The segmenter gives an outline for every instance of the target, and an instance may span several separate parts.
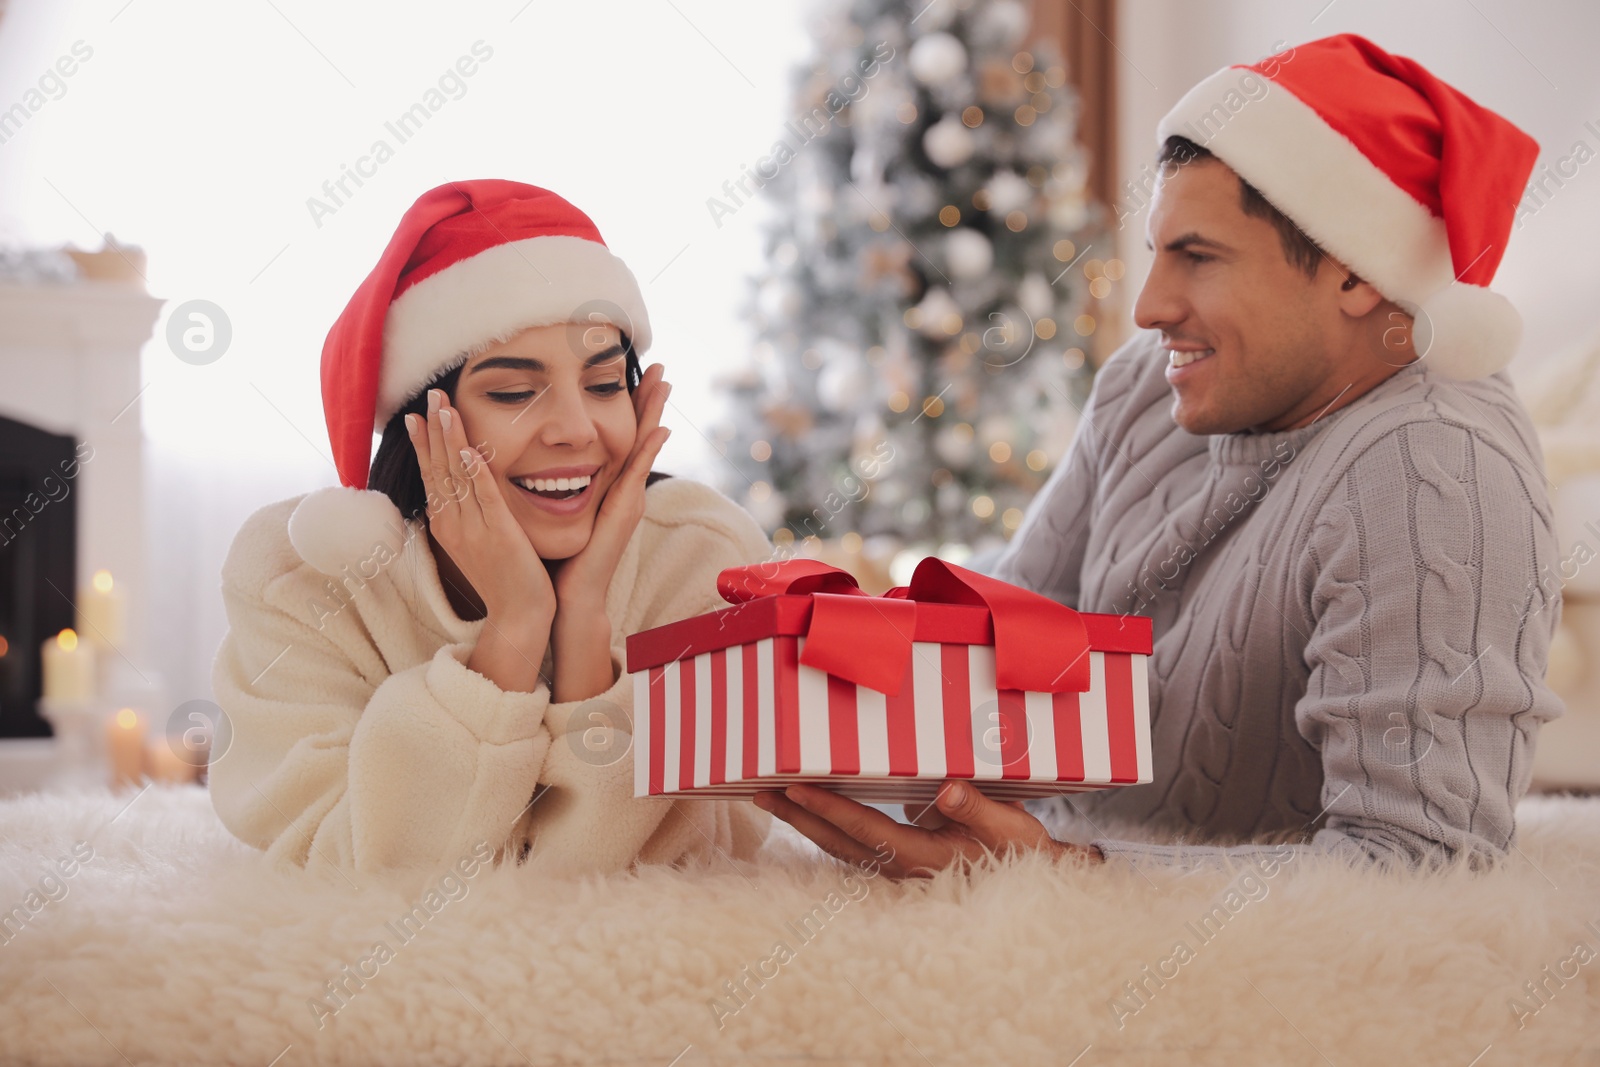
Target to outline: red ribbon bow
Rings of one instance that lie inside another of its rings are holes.
[[[893,588],[879,598],[864,592],[849,573],[814,560],[797,559],[724,569],[718,576],[718,591],[725,600],[736,604],[771,595],[810,595],[814,605],[800,663],[893,696],[897,695],[910,665],[918,602],[980,606],[988,612],[995,634],[997,689],[1042,692],[1087,691],[1090,686],[1090,661],[1086,628],[1077,611],[1041,595],[928,556],[918,564],[909,586]]]

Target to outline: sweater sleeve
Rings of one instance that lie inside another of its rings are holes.
[[[1501,441],[1441,418],[1402,425],[1366,448],[1350,466],[1317,517],[1298,576],[1310,629],[1304,652],[1309,684],[1295,711],[1300,732],[1322,754],[1326,822],[1304,849],[1399,867],[1430,866],[1463,857],[1474,868],[1502,860],[1515,846],[1515,806],[1528,788],[1538,727],[1564,710],[1544,681],[1549,643],[1560,612],[1559,594],[1540,581],[1558,551],[1536,458],[1513,452]],[[1095,841],[1108,856],[1206,859],[1206,848]],[[1259,845],[1213,851],[1245,858],[1260,851]]]
[[[320,629],[302,607],[315,596],[315,578],[305,565],[263,583],[239,578],[255,569],[225,567],[223,594],[230,626],[212,670],[215,695],[231,726],[234,743],[209,772],[213,803],[225,825],[242,840],[302,866],[357,871],[452,864],[482,843],[499,848],[532,792],[550,737],[543,718],[550,696],[543,684],[533,693],[507,692],[466,666],[471,644],[445,644],[426,662],[389,674],[351,610]],[[235,548],[249,549],[247,527]]]

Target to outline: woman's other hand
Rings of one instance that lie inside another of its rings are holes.
[[[671,430],[659,426],[671,385],[664,381],[664,367],[653,363],[645,372],[632,397],[637,423],[635,442],[623,468],[602,500],[588,544],[576,555],[560,564],[554,581],[558,613],[604,614],[606,593],[617,565],[644,514],[646,479]]]
[[[670,431],[659,424],[671,386],[663,380],[664,367],[652,363],[632,395],[637,427],[632,450],[600,505],[589,541],[576,555],[559,564],[554,581],[557,610],[551,633],[555,649],[556,701],[585,700],[614,686],[618,674],[609,655],[613,634],[604,602],[617,566],[644,513],[646,478]]]

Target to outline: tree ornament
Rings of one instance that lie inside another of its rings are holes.
[[[993,0],[978,11],[974,20],[974,35],[985,47],[996,47],[1009,50],[1014,49],[1022,43],[1029,26],[1029,15],[1026,7],[1015,0]]]
[[[952,425],[940,429],[934,439],[935,451],[941,460],[954,468],[963,468],[970,464],[975,455],[976,449],[971,428],[967,426],[964,431],[956,426]]]
[[[970,227],[958,226],[945,237],[945,249],[947,264],[952,276],[961,279],[975,279],[988,274],[994,264],[994,249],[987,237]]]
[[[990,213],[998,217],[1003,217],[1015,211],[1024,211],[1031,205],[1034,195],[1033,189],[1023,177],[1012,170],[997,170],[985,186]]]
[[[916,41],[911,47],[908,58],[908,66],[916,80],[929,87],[944,86],[959,76],[967,69],[967,52],[965,46],[953,35],[944,32],[928,33]]]
[[[958,167],[970,160],[975,149],[972,133],[956,115],[947,115],[924,132],[923,147],[929,159],[936,165],[946,169]]]
[[[1024,312],[1034,321],[1052,315],[1055,308],[1056,297],[1048,281],[1039,272],[1030,272],[1023,280],[1017,291],[1018,303]]]
[[[817,376],[817,394],[820,403],[830,411],[842,412],[851,410],[866,397],[872,394],[872,381],[860,359],[850,355],[832,359],[825,364]]]
[[[939,285],[930,288],[916,309],[920,320],[916,328],[924,335],[935,337],[947,337],[960,332],[962,316],[960,307],[947,290]]]

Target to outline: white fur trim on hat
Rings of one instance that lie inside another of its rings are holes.
[[[500,244],[456,263],[406,289],[389,307],[384,329],[384,349],[374,428],[380,431],[403,404],[475,346],[505,339],[528,327],[575,321],[602,321],[616,326],[628,334],[635,351],[642,354],[651,344],[651,329],[638,283],[623,261],[598,242],[574,236],[544,236]]]
[[[1413,343],[1418,355],[1448,377],[1462,379],[1479,378],[1503,369],[1519,345],[1521,337],[1521,318],[1512,304],[1502,295],[1486,288],[1458,283],[1446,287],[1425,300],[1416,312],[1413,330]]]
[[[309,493],[294,509],[287,524],[290,542],[302,559],[324,574],[368,580],[403,548],[409,531],[400,513],[388,496],[381,492],[329,486]]]
[[[1502,368],[1514,351],[1521,321],[1508,301],[1483,288],[1456,283],[1445,222],[1396,184],[1357,147],[1290,91],[1248,68],[1232,67],[1218,71],[1192,88],[1158,124],[1157,143],[1180,135],[1208,149],[1296,224],[1310,238],[1392,301],[1429,310],[1432,350],[1417,340],[1417,347],[1443,374],[1460,378],[1479,376]],[[1463,296],[1470,291],[1495,299]],[[1510,348],[1497,349],[1510,336]],[[1418,335],[1426,328],[1418,316]]]
[[[1158,140],[1181,135],[1208,149],[1260,192],[1316,242],[1391,299],[1417,303],[1454,280],[1445,223],[1398,186],[1386,174],[1293,93],[1246,68],[1227,68],[1198,83],[1158,125]]]

